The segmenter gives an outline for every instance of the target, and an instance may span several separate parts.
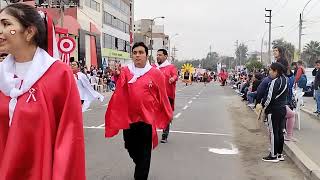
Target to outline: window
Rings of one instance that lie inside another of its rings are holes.
[[[95,10],[100,12],[100,3],[99,3],[94,0],[86,0],[85,3],[85,5]]]
[[[122,11],[124,14],[129,15],[130,13],[130,6],[127,4],[122,0],[106,0],[105,2],[113,6],[113,7],[118,9]]]
[[[118,19],[115,17],[113,17],[112,20],[112,26],[114,27],[118,27]]]

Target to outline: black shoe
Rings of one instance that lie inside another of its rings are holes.
[[[319,113],[320,112],[316,111],[312,113],[319,114]]]
[[[161,143],[167,143],[168,142],[167,138],[162,138]]]
[[[284,155],[283,154],[279,154],[277,157],[278,160],[280,161],[284,161],[285,159],[284,160]]]
[[[278,158],[279,157],[274,157],[270,155],[272,154],[269,154],[269,156],[263,158],[262,160],[266,162],[272,162],[276,163],[280,161]]]

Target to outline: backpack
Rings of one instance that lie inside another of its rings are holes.
[[[300,78],[297,83],[299,88],[305,89],[307,84],[307,78],[305,74],[302,74]]]

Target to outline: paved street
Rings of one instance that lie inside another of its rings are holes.
[[[217,84],[210,83],[206,87],[201,83],[186,87],[180,82],[177,89],[176,109],[171,133],[167,144],[159,144],[159,147],[153,152],[149,180],[240,180],[303,180],[304,178],[300,172],[293,163],[287,158],[285,162],[281,162],[277,164],[262,162],[261,158],[266,155],[268,147],[267,137],[264,129],[258,130],[255,127],[256,115],[240,101],[239,97],[235,95],[234,91],[228,87],[221,87]],[[104,137],[104,116],[107,104],[112,94],[108,93],[105,102],[93,104],[90,110],[84,113],[87,172],[87,179],[92,180],[133,180],[133,175],[134,165],[123,146],[122,134],[121,133],[115,138],[106,140]]]

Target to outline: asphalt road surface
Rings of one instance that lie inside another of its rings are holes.
[[[268,139],[265,128],[257,128],[256,116],[234,92],[231,88],[218,86],[219,84],[211,83],[206,86],[202,83],[196,83],[187,87],[180,82],[177,87],[176,108],[171,132],[167,144],[159,144],[158,148],[153,151],[152,157],[151,168],[149,176],[149,180],[304,180],[303,175],[288,157],[285,162],[275,163],[266,163],[260,159],[268,153]],[[86,168],[88,180],[133,180],[134,165],[123,145],[122,132],[116,138],[108,139],[104,139],[104,117],[106,109],[111,93],[106,93],[106,100],[102,103],[94,103],[87,112],[84,113],[84,122],[86,150]]]

